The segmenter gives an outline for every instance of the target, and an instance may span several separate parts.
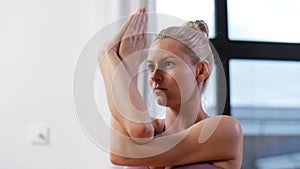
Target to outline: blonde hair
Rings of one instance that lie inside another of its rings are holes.
[[[193,64],[206,60],[209,64],[209,74],[212,71],[214,63],[214,58],[209,42],[209,32],[207,24],[202,20],[197,20],[195,21],[190,21],[186,22],[183,26],[175,27],[169,27],[165,29],[164,29],[160,32],[155,40],[159,39],[170,38],[177,40],[183,44],[184,46],[188,48],[190,52],[189,55]],[[204,83],[203,88],[205,88],[207,80]]]

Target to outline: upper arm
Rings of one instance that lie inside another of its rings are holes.
[[[227,116],[220,116],[218,117],[213,117],[206,120],[201,124],[195,125],[187,138],[183,140],[183,142],[178,145],[178,149],[182,149],[185,156],[181,156],[179,163],[187,163],[203,161],[216,161],[216,164],[220,164],[217,166],[224,168],[240,168],[242,160],[243,140],[242,130],[240,125],[238,121],[231,117]]]
[[[112,162],[121,165],[146,166],[169,166],[189,164],[197,162],[216,161],[222,162],[226,161],[230,161],[230,164],[226,163],[226,165],[230,165],[230,168],[240,168],[241,162],[243,141],[241,128],[238,122],[232,117],[221,116],[217,117],[212,117],[202,121],[194,125],[190,128],[180,133],[169,136],[165,136],[151,140],[151,142],[144,145],[138,145],[127,142],[118,142],[121,144],[127,144],[121,147],[127,146],[125,151],[129,151],[131,153],[115,155],[112,151]]]

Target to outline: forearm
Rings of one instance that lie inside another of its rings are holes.
[[[153,137],[154,131],[152,124],[145,105],[141,96],[139,93],[135,83],[132,83],[132,78],[124,66],[116,53],[112,51],[104,55],[102,60],[100,64],[101,71],[104,79],[106,91],[107,96],[110,109],[112,115],[122,126],[126,131],[129,136],[133,138],[146,138],[150,139]]]
[[[111,161],[116,164],[120,165],[135,166],[171,166],[182,165],[200,162],[215,162],[216,166],[223,168],[238,169],[241,167],[242,155],[242,147],[243,143],[241,130],[239,124],[231,118],[225,117],[212,117],[207,120],[204,120],[181,132],[176,134],[159,137],[148,143],[143,145],[139,145],[115,133],[112,133],[113,140],[119,143],[119,147],[114,147],[117,149],[112,149],[111,156]]]
[[[132,79],[132,81],[136,86],[137,84],[137,80],[140,73],[139,70],[140,65],[145,59],[147,55],[147,51],[146,50],[142,50],[133,53],[126,57],[122,62],[123,63],[125,67],[128,72],[128,73]],[[119,56],[121,56],[120,54]],[[142,71],[144,71],[143,69]]]

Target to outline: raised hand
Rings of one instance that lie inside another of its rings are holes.
[[[109,106],[112,117],[116,121],[111,125],[115,130],[129,138],[137,143],[145,143],[153,139],[154,133],[154,129],[151,118],[148,114],[146,106],[136,86],[136,75],[140,61],[134,57],[130,57],[136,55],[133,55],[146,47],[146,39],[142,33],[146,31],[145,23],[147,23],[147,17],[145,12],[145,8],[140,8],[136,13],[131,16],[111,42],[107,44],[106,48],[99,52],[99,66],[104,79],[106,92]]]
[[[146,49],[147,45],[147,39],[146,35],[148,24],[148,18],[146,12],[146,8],[142,6],[136,13],[132,15],[126,28],[122,37],[118,50],[118,55],[122,61],[130,75],[133,77],[137,75],[139,65],[146,59],[147,53],[145,49]]]
[[[99,54],[99,58],[100,68],[101,68],[105,65],[106,61],[116,64],[123,64],[130,76],[134,79],[133,82],[136,82],[136,79],[139,65],[146,59],[147,54],[146,50],[144,50],[147,46],[147,39],[146,35],[148,23],[148,18],[146,12],[146,7],[142,7],[137,10],[137,12],[130,16],[130,17],[123,25],[120,30],[114,38],[108,43],[107,43],[106,47],[101,50]]]
[[[126,31],[125,31],[120,44],[118,52],[122,60],[126,59],[128,56],[136,52],[138,52],[146,48],[147,42],[146,34],[148,23],[147,25],[148,20],[145,7],[142,7],[131,17],[128,25]]]

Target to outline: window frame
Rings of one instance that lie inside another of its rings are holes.
[[[227,81],[226,82],[227,93],[225,107],[223,111],[223,115],[231,115],[230,110],[230,92],[229,69],[229,60],[233,58],[240,59],[252,59],[275,60],[300,61],[300,44],[294,43],[289,43],[267,42],[245,41],[229,40],[228,33],[228,19],[227,4],[227,0],[215,0],[215,9],[216,37],[210,40],[218,52],[218,53],[223,64],[224,69]]]
[[[221,106],[217,108],[218,112],[222,112],[219,114],[231,115],[230,110],[230,92],[229,69],[229,60],[234,58],[239,59],[252,59],[275,60],[300,61],[300,44],[294,43],[265,42],[255,41],[250,41],[240,40],[242,41],[234,40],[230,40],[228,34],[228,19],[227,4],[227,0],[214,0],[215,4],[215,37],[209,39],[214,46],[218,53],[223,66],[225,72],[226,82],[226,98],[225,107]],[[148,2],[148,6],[150,3],[155,12],[155,7],[156,3],[154,0],[152,3]],[[219,101],[219,103],[225,101],[217,97],[217,106]],[[223,75],[217,75],[218,77]],[[216,95],[218,96],[218,91]]]

